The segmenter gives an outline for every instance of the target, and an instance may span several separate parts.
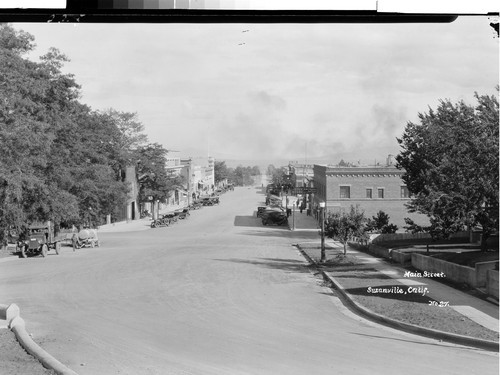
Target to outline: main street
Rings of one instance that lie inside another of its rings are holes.
[[[28,330],[44,349],[81,375],[134,374],[218,374],[422,374],[426,373],[453,374],[492,374],[497,372],[498,355],[435,341],[399,332],[364,321],[345,309],[334,294],[307,268],[307,264],[292,244],[317,237],[317,232],[292,232],[282,227],[263,227],[253,211],[265,199],[260,187],[240,188],[222,195],[220,205],[192,212],[189,219],[167,228],[100,234],[101,248],[73,250],[65,246],[60,255],[14,260],[0,263],[0,303],[15,303],[19,305]]]

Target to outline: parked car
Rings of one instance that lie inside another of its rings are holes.
[[[263,225],[287,225],[288,223],[287,217],[285,212],[280,211],[272,211],[262,216],[262,221]]]
[[[185,207],[187,208],[179,209],[175,210],[174,213],[177,218],[178,216],[178,219],[187,219],[189,215],[190,217],[189,208]]]
[[[151,228],[155,228],[160,227],[169,226],[172,220],[170,219],[172,218],[166,215],[162,215],[157,219],[153,219],[151,223]]]
[[[274,207],[270,207],[270,208],[263,210],[260,216],[262,220],[263,225],[285,225],[288,223],[287,216],[285,211],[279,208]]]
[[[261,217],[263,212],[270,207],[266,206],[260,206],[256,208],[258,209],[257,210],[256,215],[257,217]]]
[[[207,206],[212,206],[220,203],[218,195],[214,197],[205,197],[201,198],[201,201],[202,205]]]
[[[26,258],[27,256],[40,255],[44,258],[50,250],[54,249],[57,255],[59,254],[62,238],[59,236],[55,236],[54,231],[54,227],[48,222],[45,224],[35,224],[31,225],[27,228],[26,232],[19,236],[16,245],[17,250],[20,254],[22,258]]]

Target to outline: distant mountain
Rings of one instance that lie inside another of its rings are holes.
[[[378,163],[385,165],[387,158],[389,154],[396,156],[398,152],[397,148],[390,150],[386,147],[362,149],[362,148],[347,152],[333,153],[329,155],[317,156],[307,156],[298,154],[289,158],[280,157],[266,158],[259,157],[251,158],[245,158],[238,155],[215,151],[211,151],[209,155],[220,161],[224,161],[228,167],[234,168],[240,165],[253,167],[257,165],[264,172],[271,163],[274,167],[287,166],[290,161],[295,161],[301,164],[305,163],[310,164],[327,164],[336,165],[342,160],[347,163],[363,165],[374,165]],[[208,158],[208,152],[198,149],[193,148],[180,151],[179,155],[183,157],[204,158]]]

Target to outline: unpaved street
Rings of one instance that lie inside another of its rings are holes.
[[[190,218],[171,227],[134,232],[100,234],[103,247],[73,251],[65,246],[61,255],[0,262],[0,303],[18,303],[29,331],[43,348],[81,375],[136,374],[218,374],[419,374],[429,373],[450,374],[496,374],[498,370],[498,355],[404,334],[366,322],[352,315],[306,266],[304,259],[291,244],[318,234],[292,232],[282,227],[263,227],[253,212],[264,197],[260,188],[239,188],[222,196],[220,205],[192,212]]]

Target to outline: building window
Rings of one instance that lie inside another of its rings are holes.
[[[367,188],[366,191],[366,198],[372,199],[372,188]]]
[[[401,198],[409,198],[410,196],[409,191],[407,187],[408,186],[401,186]]]
[[[383,199],[384,197],[384,189],[382,188],[378,188],[378,198],[379,198]]]
[[[350,186],[340,186],[340,198],[350,198]]]

